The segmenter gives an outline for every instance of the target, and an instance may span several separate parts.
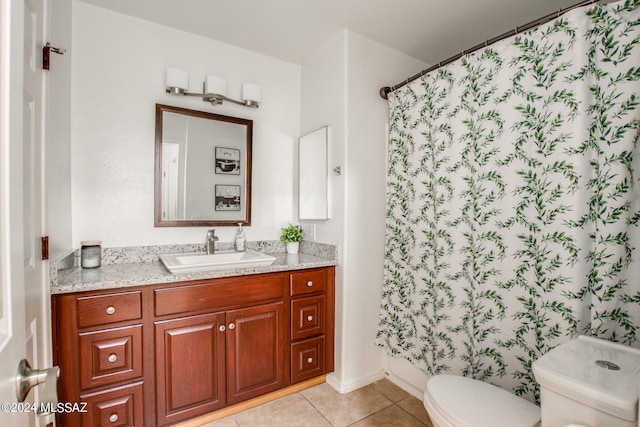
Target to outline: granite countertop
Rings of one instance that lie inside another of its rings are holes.
[[[159,254],[201,252],[205,249],[200,245],[174,245],[121,248],[104,248],[101,267],[93,269],[84,269],[79,266],[79,250],[74,252],[51,263],[51,294],[59,294],[130,287],[135,286],[217,278],[286,271],[332,266],[338,265],[338,253],[337,246],[313,242],[301,242],[299,254],[286,254],[283,242],[273,241],[263,241],[259,242],[248,242],[247,247],[276,257],[274,263],[269,266],[218,270],[190,273],[172,274],[167,270],[159,259]],[[217,250],[228,250],[223,242]]]

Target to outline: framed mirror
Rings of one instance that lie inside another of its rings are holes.
[[[207,226],[231,226],[239,223],[250,225],[251,217],[252,120],[244,119],[165,105],[156,104],[155,155],[155,203],[154,226],[159,227]]]
[[[328,170],[328,127],[326,126],[299,138],[299,218],[302,220],[326,220],[330,218],[329,211],[329,202],[328,193],[329,189]]]

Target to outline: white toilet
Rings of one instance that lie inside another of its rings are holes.
[[[434,427],[537,427],[540,422],[540,408],[533,404],[503,389],[481,381],[454,375],[438,375],[433,377],[428,381],[424,396],[424,403]]]
[[[507,391],[484,382],[454,375],[436,375],[429,380],[424,395],[424,404],[435,427],[559,427],[638,427],[638,386],[640,379],[640,350],[602,340],[584,336],[554,348],[533,363],[533,372],[541,388],[541,408]]]

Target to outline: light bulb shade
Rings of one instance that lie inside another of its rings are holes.
[[[258,104],[261,100],[261,88],[259,85],[248,83],[243,83],[242,88],[242,97],[243,101],[252,101]]]
[[[187,71],[175,68],[167,68],[166,79],[166,88],[179,88],[185,90],[189,89],[188,77],[188,73]]]
[[[205,82],[205,92],[209,94],[215,94],[225,96],[227,96],[227,83],[226,79],[217,76],[207,75]]]

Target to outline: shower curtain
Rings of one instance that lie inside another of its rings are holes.
[[[582,333],[638,347],[640,336],[640,168],[639,126],[640,109],[640,0],[577,8],[551,22],[478,51],[426,75],[389,94],[390,116],[385,273],[377,342],[392,355],[404,357],[428,374],[453,373],[488,381],[532,400],[539,399],[531,364],[544,353]]]

